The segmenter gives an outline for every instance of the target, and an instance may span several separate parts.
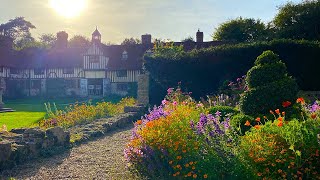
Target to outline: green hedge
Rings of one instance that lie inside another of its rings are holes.
[[[254,64],[255,59],[265,50],[270,50],[279,55],[280,59],[286,64],[289,74],[295,78],[301,90],[320,90],[320,78],[317,78],[318,70],[320,66],[320,42],[316,41],[294,40],[275,40],[268,42],[260,42],[231,45],[226,45],[204,49],[196,50],[187,53],[183,53],[173,58],[168,58],[168,56],[157,56],[157,58],[150,56],[145,56],[145,65],[151,76],[150,93],[150,99],[151,103],[159,103],[166,93],[167,88],[176,86],[178,82],[182,81],[182,88],[192,92],[195,98],[203,97],[210,94],[217,92],[219,86],[226,80],[233,80],[245,74]]]

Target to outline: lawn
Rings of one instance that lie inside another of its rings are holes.
[[[46,109],[44,103],[51,103],[51,104],[55,103],[58,109],[63,109],[67,106],[76,102],[83,103],[87,103],[90,99],[78,98],[61,98],[53,99],[33,98],[29,98],[25,99],[13,100],[8,100],[4,99],[5,106],[16,110],[16,112],[8,113],[0,113],[0,128],[4,123],[9,131],[14,128],[29,127],[36,126],[39,121],[45,117],[46,113]],[[118,102],[121,98],[117,97],[110,97],[104,99],[106,101]],[[103,100],[103,99],[94,99],[89,101],[95,103]]]

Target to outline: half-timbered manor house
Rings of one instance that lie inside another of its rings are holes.
[[[64,31],[57,33],[57,40],[56,45],[52,48],[47,50],[32,48],[25,51],[13,51],[12,49],[0,47],[0,71],[1,85],[4,89],[4,96],[39,96],[44,95],[56,97],[57,96],[106,96],[111,94],[115,94],[124,96],[136,89],[138,76],[142,68],[142,59],[144,54],[153,47],[150,34],[142,35],[141,44],[131,45],[106,45],[101,42],[101,33],[96,29],[92,35],[91,44],[89,48],[74,48],[68,47],[68,34]],[[186,51],[195,48],[200,48],[222,44],[223,43],[214,41],[210,42],[203,42],[203,33],[198,30],[196,42],[176,42],[177,45],[183,44]]]

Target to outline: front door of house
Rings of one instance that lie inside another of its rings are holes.
[[[88,80],[86,79],[80,79],[80,92],[81,96],[87,96],[88,94],[88,88],[87,90],[88,86]]]
[[[107,79],[103,79],[103,95],[104,97],[111,94],[111,82],[109,78],[105,78]]]

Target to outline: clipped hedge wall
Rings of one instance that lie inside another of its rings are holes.
[[[150,74],[151,79],[150,88],[150,102],[154,104],[159,104],[166,93],[166,90],[170,87],[175,87],[181,80],[183,89],[191,92],[195,98],[203,97],[217,92],[219,86],[226,80],[233,80],[245,74],[254,64],[255,59],[264,51],[270,50],[279,55],[280,59],[287,65],[288,73],[296,79],[300,89],[305,90],[320,90],[320,78],[317,78],[318,70],[320,66],[320,42],[316,41],[294,40],[274,40],[269,42],[260,42],[231,45],[226,45],[191,51],[174,58],[174,60],[164,56],[155,58],[151,56],[145,56],[145,65]]]

